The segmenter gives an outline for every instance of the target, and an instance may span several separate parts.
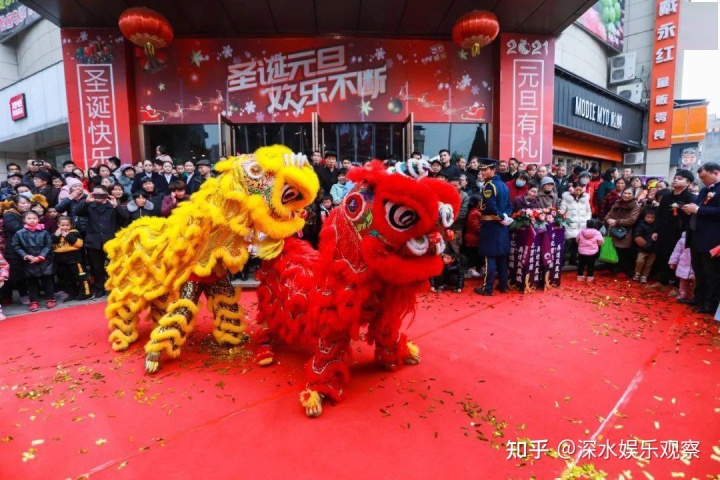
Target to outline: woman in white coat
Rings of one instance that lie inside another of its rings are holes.
[[[584,187],[579,183],[573,183],[569,190],[563,193],[560,208],[566,215],[571,222],[571,225],[566,227],[565,232],[565,250],[571,265],[576,265],[578,248],[576,238],[581,230],[586,227],[587,221],[591,219],[592,215],[590,200],[589,195],[584,191]]]

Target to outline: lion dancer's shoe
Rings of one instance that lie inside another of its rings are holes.
[[[316,353],[307,365],[306,370],[308,381],[306,388],[300,395],[300,402],[308,417],[318,417],[322,412],[322,403],[326,398],[334,402],[342,401],[343,395],[343,386],[350,380],[349,371],[345,361],[349,354],[349,337],[332,341],[319,339]]]
[[[395,371],[401,363],[408,365],[416,365],[420,363],[421,359],[418,346],[411,342],[407,341],[406,335],[402,334],[381,334],[372,336],[376,344],[375,353],[375,361],[383,367],[391,371]]]

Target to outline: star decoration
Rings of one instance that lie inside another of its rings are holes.
[[[467,60],[468,56],[468,52],[463,49],[461,49],[458,53],[458,58],[459,56],[460,60]]]
[[[160,91],[164,91],[165,89],[165,85],[164,83],[160,83],[159,85],[158,83],[158,90]]]
[[[205,59],[203,56],[201,51],[192,51],[190,58],[190,60],[191,64],[195,65],[200,68],[201,62],[205,61]]]
[[[373,109],[370,104],[370,102],[361,101],[361,104],[359,105],[362,115],[369,115],[370,113]]]

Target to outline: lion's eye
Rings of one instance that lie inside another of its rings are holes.
[[[256,162],[251,162],[244,165],[245,172],[251,179],[255,180],[259,180],[263,175],[263,170],[261,166]]]
[[[415,211],[403,205],[397,204],[390,202],[386,202],[385,206],[386,214],[386,220],[393,229],[400,231],[408,230],[418,222],[418,216]]]

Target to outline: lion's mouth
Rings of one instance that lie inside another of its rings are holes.
[[[414,238],[406,242],[401,250],[400,254],[404,256],[413,257],[420,257],[426,255],[441,255],[445,249],[445,243],[442,237],[439,233],[435,232],[434,233]]]

